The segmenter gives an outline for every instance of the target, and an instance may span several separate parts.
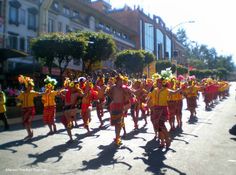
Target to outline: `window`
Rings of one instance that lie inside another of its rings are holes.
[[[28,29],[30,29],[36,31],[36,14],[29,11],[28,12]]]
[[[66,33],[67,33],[72,31],[69,26],[70,25],[66,25]]]
[[[144,36],[145,46],[145,50],[150,52],[153,53],[154,49],[154,26],[150,23],[145,23],[144,26],[145,27],[144,30]]]
[[[24,26],[25,22],[25,10],[24,9],[20,9],[20,19],[19,20],[20,24],[23,24]]]
[[[25,51],[25,38],[23,37],[21,38],[20,39],[20,49],[21,51]]]
[[[48,32],[54,32],[54,20],[50,19],[49,18],[48,25]]]
[[[164,35],[161,30],[157,29],[156,30],[156,43],[157,43],[156,47],[158,48],[156,48],[157,54],[156,52],[157,56],[157,59],[163,59],[164,57]]]
[[[104,24],[103,23],[99,23],[98,26],[99,28],[103,29],[104,28]]]
[[[79,12],[75,11],[73,11],[73,17],[78,16],[79,16]]]
[[[106,30],[110,31],[110,26],[106,25]]]
[[[18,8],[15,7],[10,5],[9,8],[9,24],[13,24],[18,25]]]
[[[63,14],[69,16],[70,15],[70,11],[69,8],[65,7],[63,7]]]
[[[15,34],[9,34],[8,39],[8,44],[9,48],[16,49],[18,49],[18,40],[17,36],[19,35]]]
[[[58,22],[58,32],[63,32],[62,29],[62,22]]]
[[[166,53],[168,53],[168,55],[166,54],[165,56],[170,59],[171,59],[172,55],[171,50],[171,40],[166,34]]]
[[[55,1],[53,5],[55,9],[58,9],[59,8],[59,4],[56,2]]]

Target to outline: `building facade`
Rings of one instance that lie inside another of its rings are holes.
[[[117,46],[118,51],[126,49],[143,49],[152,53],[156,56],[158,60],[169,59],[173,58],[178,59],[177,62],[183,62],[184,48],[180,43],[176,42],[176,38],[172,34],[166,27],[164,21],[158,16],[151,17],[143,12],[143,10],[139,7],[135,7],[132,9],[127,6],[121,9],[112,9],[109,1],[101,0],[92,1],[90,0],[0,0],[0,47],[5,48],[21,50],[30,54],[30,40],[44,33],[59,32],[68,33],[66,32],[81,31],[86,31],[103,32],[112,35],[113,38]],[[19,58],[9,60],[7,64],[6,69],[9,67],[15,68],[17,62],[23,62],[34,65],[35,61],[32,56],[23,60]],[[73,61],[69,65],[68,69],[81,70],[81,64]],[[108,61],[103,63],[103,66],[112,66],[112,58]],[[175,51],[175,55],[171,52]],[[176,48],[173,50],[173,46]]]
[[[118,21],[130,27],[138,33],[136,37],[136,49],[143,49],[152,53],[157,56],[157,60],[161,60],[165,59],[170,60],[178,58],[177,63],[183,63],[186,58],[180,57],[186,52],[184,46],[177,42],[177,38],[173,36],[173,34],[165,25],[164,21],[160,17],[155,15],[151,18],[150,15],[145,14],[140,7],[135,7],[132,9],[126,5],[124,8],[116,10],[112,10],[108,13],[113,19]],[[178,55],[178,57],[175,56]],[[175,50],[174,48],[175,45]]]
[[[30,40],[33,38],[45,33],[58,32],[66,33],[76,31],[86,31],[103,32],[111,35],[116,43],[118,50],[129,49],[136,49],[135,43],[133,40],[136,34],[130,29],[114,20],[103,12],[99,11],[96,7],[97,3],[89,0],[16,0],[0,0],[0,42],[1,48],[17,49],[31,54],[30,47]],[[8,59],[4,66],[7,73],[12,69],[14,70],[19,62],[32,64],[36,61],[31,57],[22,59],[20,58],[12,59]],[[73,61],[69,63],[68,69],[77,70],[82,70],[80,62]],[[112,66],[112,57],[111,59],[103,63],[104,66]],[[59,71],[55,70],[56,75]],[[47,70],[44,67],[43,70]]]

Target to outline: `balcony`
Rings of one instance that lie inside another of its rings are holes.
[[[135,47],[135,43],[128,38],[126,38],[120,33],[119,35],[118,32],[114,33],[114,31],[107,29],[107,27],[99,25],[96,26],[96,31],[103,31],[105,33],[112,35],[114,39],[119,41],[120,42],[124,42],[122,43],[127,44],[131,46],[131,47]]]

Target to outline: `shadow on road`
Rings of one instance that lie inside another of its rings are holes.
[[[131,149],[125,146],[118,147],[113,143],[111,143],[111,144],[103,146],[104,145],[101,145],[97,148],[101,150],[102,150],[99,154],[98,152],[97,158],[92,159],[88,161],[84,160],[82,163],[84,167],[81,169],[75,170],[75,172],[80,170],[84,171],[92,169],[93,170],[99,169],[100,167],[105,166],[113,165],[114,166],[116,164],[122,164],[128,167],[128,171],[129,170],[133,167],[132,166],[124,161],[123,162],[124,157],[122,157],[114,158],[115,153],[120,149],[126,149],[130,152],[134,152]]]
[[[28,157],[31,158],[35,158],[35,160],[31,163],[26,165],[28,166],[37,165],[39,163],[41,163],[47,161],[47,159],[53,158],[57,158],[57,160],[52,163],[54,163],[59,162],[63,157],[63,153],[70,149],[75,149],[76,147],[78,151],[79,150],[83,147],[79,145],[81,142],[82,141],[74,140],[72,143],[68,144],[63,144],[55,146],[44,152],[39,154],[28,154]]]
[[[179,139],[184,136],[181,134],[183,134],[183,130],[180,128],[176,128],[175,130],[170,132],[170,133],[172,140],[175,140],[185,142],[185,144],[189,144],[189,142],[184,140],[185,139]],[[176,138],[177,137],[179,138]]]
[[[235,125],[234,124],[230,130],[229,128],[229,133],[236,136],[236,124]]]
[[[97,138],[101,135],[96,135],[96,133],[100,131],[102,129],[106,130],[109,126],[110,125],[105,125],[101,128],[92,128],[90,132],[89,133],[79,134],[75,134],[75,135],[79,141],[80,140],[81,140],[88,137],[96,137]]]
[[[15,131],[20,130],[24,130],[25,129],[22,123],[21,124],[19,123],[17,124],[12,124],[11,123],[10,128],[7,132]],[[44,127],[45,126],[42,120],[35,120],[37,121],[33,121],[32,124],[32,128],[34,129],[35,128]]]
[[[198,121],[198,119],[195,115],[194,117],[189,119],[187,123],[190,124],[196,124]]]
[[[136,160],[140,159],[148,166],[145,171],[151,172],[154,174],[165,175],[167,170],[169,169],[180,175],[187,175],[176,168],[165,164],[164,161],[166,159],[165,155],[167,152],[167,151],[172,149],[164,150],[157,147],[159,146],[159,145],[157,141],[153,139],[153,140],[148,141],[146,145],[140,147],[143,148],[145,150],[144,157],[137,157],[133,158]],[[173,153],[175,150],[172,150]]]
[[[37,148],[38,146],[34,143],[32,142],[35,142],[44,138],[48,136],[46,135],[40,135],[35,137],[34,137],[31,139],[26,141],[22,139],[13,141],[6,143],[2,144],[0,147],[0,149],[4,150],[8,150],[12,152],[12,153],[16,153],[17,151],[11,147],[17,147],[21,146],[25,144],[28,144],[33,146],[33,148]]]
[[[146,141],[146,139],[145,138],[136,136],[137,135],[141,133],[147,133],[148,128],[144,128],[146,127],[144,126],[138,129],[134,130],[133,130],[122,137],[124,141],[125,140],[138,139],[143,139],[141,140]]]

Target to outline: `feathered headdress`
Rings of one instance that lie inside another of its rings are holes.
[[[34,86],[34,83],[33,79],[32,79],[29,77],[21,75],[19,75],[18,80],[20,84],[24,84],[26,88],[27,87],[30,85],[30,86]]]
[[[194,85],[194,83],[196,80],[196,79],[195,75],[191,75],[193,76],[189,76],[187,79],[187,80],[190,85]]]
[[[154,82],[162,77],[161,76],[161,75],[157,73],[154,73],[152,76],[152,78]]]
[[[182,81],[185,80],[184,76],[182,75],[178,75],[177,79],[178,81]]]
[[[64,87],[74,87],[75,85],[76,84],[67,77],[66,78],[64,81]]]
[[[51,77],[47,75],[45,79],[44,80],[45,86],[48,88],[54,88],[56,86],[57,82],[57,80],[52,78]]]
[[[105,78],[103,77],[98,77],[96,83],[99,83],[104,84],[105,80]]]
[[[120,80],[123,80],[125,78],[120,74],[115,77],[116,81],[116,82]]]
[[[172,68],[166,68],[166,70],[162,70],[161,73],[161,78],[164,80],[170,80],[173,76],[171,69]]]

